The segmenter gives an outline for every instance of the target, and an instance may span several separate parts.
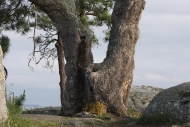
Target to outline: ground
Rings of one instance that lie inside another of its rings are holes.
[[[112,119],[108,120],[102,120],[102,118],[82,118],[76,117],[78,118],[72,117],[65,117],[52,115],[34,114],[22,114],[21,116],[22,118],[31,119],[38,121],[50,121],[54,123],[54,125],[50,125],[50,127],[143,127],[139,125],[136,125],[136,120],[138,119],[127,117],[125,118],[112,115],[109,117]],[[153,126],[142,126],[145,127],[155,127]],[[172,127],[170,126],[161,126],[164,127]]]

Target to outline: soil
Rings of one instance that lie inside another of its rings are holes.
[[[138,117],[132,118],[134,117],[120,117],[110,113],[101,117],[95,116],[90,115],[85,118],[84,118],[85,116],[82,112],[83,115],[78,115],[82,113],[80,113],[79,113],[75,115],[77,117],[65,117],[57,115],[60,113],[60,107],[45,107],[43,108],[39,108],[27,110],[26,109],[23,113],[25,114],[21,114],[20,117],[27,119],[31,119],[39,121],[46,121],[56,123],[55,126],[50,126],[51,127],[180,127],[178,126],[151,126],[153,125],[147,126],[141,126],[136,124],[137,118]],[[49,126],[45,126],[45,127],[49,127]]]
[[[30,119],[42,121],[42,120],[45,121],[53,122],[57,123],[57,126],[55,127],[155,127],[153,126],[142,126],[136,125],[136,119],[132,118],[124,118],[116,116],[111,116],[111,119],[109,120],[102,120],[98,118],[88,118],[70,117],[65,117],[52,115],[34,114],[21,114],[21,116],[20,117],[28,119]],[[164,127],[171,127],[169,126],[161,126]]]

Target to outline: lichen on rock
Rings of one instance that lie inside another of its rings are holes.
[[[190,96],[190,89],[186,89],[186,90],[179,92],[179,96],[183,98],[183,97],[187,97]]]
[[[142,113],[148,105],[155,95],[156,95],[163,90],[162,88],[158,88],[150,86],[140,85],[142,86],[132,86],[129,92],[129,97],[126,105],[128,109],[131,109],[136,110]]]
[[[190,91],[190,82],[187,82],[164,90],[155,96],[146,109],[143,113],[143,116],[146,117],[155,117],[155,119],[158,115],[159,114],[166,114],[169,119],[169,122],[173,123],[174,122],[190,122]]]

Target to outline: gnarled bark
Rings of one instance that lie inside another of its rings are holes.
[[[6,98],[5,83],[4,69],[3,64],[3,53],[0,45],[0,126],[6,122],[8,121],[8,111],[6,105]]]
[[[127,115],[126,103],[128,95],[129,90],[133,79],[134,61],[135,46],[139,35],[138,28],[138,24],[140,19],[141,13],[144,8],[145,2],[142,0],[120,0],[116,1],[112,16],[112,25],[106,59],[105,57],[103,63],[99,64],[93,64],[86,68],[86,87],[90,87],[89,93],[92,96],[87,96],[88,101],[94,100],[95,101],[103,101],[107,105],[109,110],[123,116]]]
[[[83,97],[81,97],[85,94],[81,92],[85,84],[81,85],[83,81],[82,82],[81,78],[84,77],[79,75],[83,72],[82,69],[83,67],[89,65],[93,60],[91,50],[91,35],[89,31],[78,22],[78,18],[75,16],[75,12],[71,10],[75,10],[75,4],[73,0],[66,2],[58,0],[45,0],[47,1],[39,0],[30,0],[31,2],[40,7],[43,11],[47,13],[47,14],[54,23],[60,33],[61,38],[64,46],[63,46],[65,57],[67,62],[65,66],[65,70],[67,77],[67,81],[65,87],[64,96],[62,96],[62,103],[63,115],[72,115],[82,110],[83,102]],[[86,52],[84,56],[83,53],[81,52]],[[81,38],[85,37],[85,39],[84,40]],[[80,48],[84,47],[84,50]],[[83,58],[84,57],[84,59],[80,59]]]
[[[108,46],[107,55],[103,62],[98,64],[93,64],[93,58],[91,52],[91,37],[90,33],[83,25],[79,23],[77,18],[74,12],[75,6],[73,0],[66,2],[58,0],[29,0],[41,8],[45,12],[46,12],[55,24],[60,33],[63,43],[63,47],[67,63],[66,64],[65,69],[67,77],[66,85],[64,93],[62,105],[64,115],[72,115],[83,110],[85,106],[89,103],[95,103],[100,102],[104,103],[107,107],[109,111],[113,112],[119,115],[126,116],[127,114],[126,104],[127,96],[129,90],[133,79],[134,61],[135,46],[138,38],[138,25],[142,11],[144,8],[145,3],[144,0],[118,0],[116,1],[112,16],[112,27]]]

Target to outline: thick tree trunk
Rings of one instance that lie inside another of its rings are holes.
[[[64,96],[62,96],[62,103],[63,115],[72,115],[82,110],[83,102],[83,97],[82,97],[84,94],[80,92],[84,86],[84,83],[81,87],[80,83],[84,82],[80,79],[85,76],[78,76],[83,72],[82,69],[83,67],[88,65],[92,63],[91,44],[91,36],[87,30],[78,22],[78,19],[75,14],[75,5],[74,0],[67,1],[53,0],[29,0],[37,6],[39,6],[43,11],[47,13],[50,18],[55,24],[55,25],[60,33],[62,39],[64,52],[66,61],[65,70],[67,77],[67,81],[65,87]],[[86,54],[82,55],[81,47],[84,47],[85,49]],[[82,58],[83,55],[85,59],[78,59],[78,57]],[[80,62],[83,61],[85,62]]]
[[[93,103],[101,101],[105,103],[110,111],[123,116],[127,115],[126,103],[128,95],[129,90],[133,79],[134,61],[135,46],[138,39],[139,34],[138,29],[138,24],[140,19],[141,13],[144,8],[145,3],[144,0],[117,0],[113,11],[112,18],[112,25],[106,59],[105,57],[103,63],[99,64],[93,64],[86,68],[86,87],[90,87],[88,92],[91,96],[87,96],[87,101],[94,101]]]
[[[0,126],[6,122],[8,121],[8,113],[6,105],[6,98],[5,83],[4,69],[3,64],[3,53],[0,45]]]
[[[110,111],[123,116],[127,116],[127,110],[125,104],[126,104],[127,96],[129,90],[133,79],[134,61],[135,46],[138,38],[138,25],[142,11],[144,8],[145,3],[144,0],[118,0],[116,1],[112,16],[112,29],[110,35],[110,39],[108,47],[107,55],[103,62],[99,64],[92,64],[93,61],[91,51],[91,37],[90,32],[83,25],[78,22],[78,19],[75,15],[75,8],[74,1],[70,0],[69,2],[57,0],[29,0],[41,8],[45,12],[46,12],[55,24],[57,28],[60,32],[62,38],[65,57],[67,62],[65,68],[67,79],[66,85],[64,90],[64,94],[62,102],[63,114],[66,115],[72,115],[83,110],[86,110],[94,112],[95,109],[91,109],[102,105],[103,108],[106,108]],[[98,110],[99,114],[101,114]]]

